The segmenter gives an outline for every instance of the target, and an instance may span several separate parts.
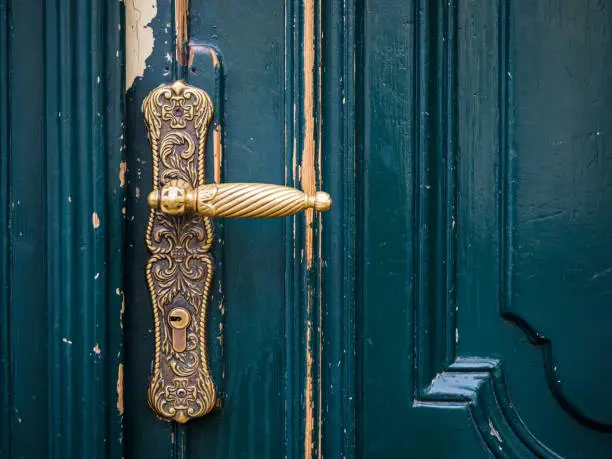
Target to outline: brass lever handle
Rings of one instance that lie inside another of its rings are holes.
[[[269,218],[289,216],[311,208],[323,212],[329,210],[332,202],[329,194],[324,192],[318,192],[312,197],[297,189],[279,185],[256,183],[229,183],[201,185],[194,189],[186,182],[178,180],[173,180],[161,188],[150,193],[148,197],[148,203],[154,209],[158,209],[166,214],[174,216],[183,215],[188,212],[194,212],[207,217],[236,218]]]

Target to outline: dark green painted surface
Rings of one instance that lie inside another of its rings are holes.
[[[210,327],[213,364],[224,407],[207,418],[179,427],[157,421],[146,406],[145,392],[152,346],[152,326],[142,269],[146,256],[142,236],[148,210],[135,191],[144,197],[152,185],[147,142],[138,107],[150,88],[180,76],[214,94],[217,122],[224,127],[223,181],[247,180],[294,184],[304,142],[304,21],[306,2],[191,2],[189,38],[196,57],[187,69],[166,62],[173,53],[172,9],[162,4],[152,25],[157,43],[145,74],[128,93],[129,222],[126,444],[128,457],[300,457],[305,456],[384,458],[399,457],[608,457],[612,448],[606,387],[611,377],[605,351],[610,346],[608,273],[612,251],[606,205],[611,198],[607,144],[612,119],[607,115],[609,24],[606,5],[594,2],[416,1],[315,2],[315,82],[315,89],[316,151],[321,153],[320,186],[334,196],[334,209],[323,218],[320,252],[311,271],[304,270],[304,217],[275,221],[217,221],[217,272]],[[313,357],[313,419],[307,424],[306,362]],[[214,70],[206,46],[216,50],[223,64]],[[305,445],[307,425],[312,427],[312,445]],[[308,326],[315,335],[306,343]]]
[[[157,420],[146,404],[146,392],[153,347],[153,329],[150,304],[142,268],[147,257],[143,236],[148,210],[144,197],[151,189],[150,150],[140,112],[141,101],[152,88],[175,78],[183,78],[209,92],[215,104],[214,126],[223,126],[223,181],[256,181],[292,185],[293,137],[302,151],[301,114],[292,119],[294,103],[300,104],[298,56],[285,58],[285,48],[299,42],[299,30],[285,27],[285,14],[298,14],[298,8],[285,10],[283,2],[270,2],[263,8],[244,8],[243,2],[212,1],[192,2],[190,19],[192,62],[186,69],[168,62],[166,56],[174,52],[173,31],[164,26],[173,22],[171,8],[158,4],[158,15],[152,22],[156,44],[143,79],[137,80],[128,93],[128,208],[126,280],[126,456],[131,457],[201,457],[207,454],[216,457],[283,457],[285,449],[298,456],[304,449],[304,424],[305,319],[313,320],[314,307],[306,308],[308,274],[302,262],[303,217],[262,221],[215,221],[215,285],[208,323],[214,378],[222,398],[223,408],[206,417],[182,426],[174,426]],[[207,179],[213,180],[212,142],[209,138]],[[210,49],[220,49],[220,65],[215,69],[210,57]]]
[[[150,151],[139,106],[148,92],[161,83],[180,77],[209,91],[216,105],[214,125],[223,127],[223,181],[262,181],[299,186],[305,135],[304,19],[307,2],[190,0],[190,63],[185,68],[166,58],[174,54],[173,2],[159,1],[152,26],[156,41],[144,75],[128,90],[125,118],[122,109],[121,2],[0,1],[0,299],[0,458],[272,458],[313,456],[359,458],[606,458],[612,455],[612,404],[609,400],[612,246],[612,115],[611,12],[607,3],[594,0],[405,1],[381,0],[315,1],[314,137],[318,186],[334,196],[333,210],[314,223],[314,265],[306,269],[304,216],[272,221],[216,221],[216,272],[209,327],[211,361],[223,408],[182,427],[157,420],[145,401],[153,345],[152,315],[144,277],[146,196],[151,187]],[[124,419],[117,412],[116,379],[122,357],[121,286],[126,294]],[[127,198],[125,217],[118,170],[123,151],[122,122],[126,122]],[[212,143],[209,139],[208,178],[212,180]],[[93,228],[92,212],[98,215],[101,226]]]
[[[358,247],[358,288],[362,292],[357,301],[358,352],[357,457],[391,457],[609,457],[612,446],[610,434],[610,404],[606,394],[611,367],[605,351],[612,343],[606,325],[610,318],[609,269],[611,256],[610,221],[605,210],[612,196],[608,138],[612,120],[604,107],[610,103],[609,16],[607,5],[588,1],[414,2],[366,2],[363,17],[362,77],[363,95],[362,155],[358,159],[360,180]]]
[[[0,379],[2,386],[0,421],[0,458],[117,458],[123,456],[121,417],[117,410],[117,380],[121,355],[122,214],[123,196],[118,176],[122,152],[123,38],[123,6],[120,2],[82,1],[0,0],[0,212],[1,258]],[[94,212],[100,225],[94,225]]]
[[[278,222],[228,221],[218,228],[217,259],[223,259],[213,311],[223,302],[224,316],[214,311],[211,325],[215,376],[224,396],[223,408],[208,418],[177,428],[154,420],[144,401],[152,341],[148,299],[140,270],[146,257],[142,236],[147,210],[142,201],[130,200],[129,303],[128,366],[127,453],[133,457],[151,457],[162,448],[174,457],[303,457],[306,453],[328,457],[462,457],[609,457],[612,443],[607,386],[612,377],[605,349],[609,348],[611,229],[606,210],[612,197],[609,134],[610,24],[607,4],[592,1],[474,1],[446,2],[360,1],[315,3],[315,82],[315,89],[316,151],[321,153],[320,186],[334,196],[334,208],[323,219],[319,265],[304,271],[303,217]],[[144,77],[129,92],[129,171],[147,147],[138,107],[148,90],[179,75],[213,93],[224,135],[224,181],[249,180],[294,184],[304,140],[304,17],[308,1],[241,3],[192,0],[190,4],[190,40],[196,51],[194,67],[168,75],[166,55],[173,52],[172,39],[163,37],[172,12],[162,8],[153,24],[157,42]],[[306,361],[313,356],[313,420],[306,424]],[[148,163],[137,176],[130,172],[130,187],[145,196],[151,185]],[[222,66],[214,71],[202,46],[212,46],[222,56]],[[304,445],[306,425],[312,425],[312,448]],[[219,322],[223,322],[223,347],[217,344]],[[304,341],[309,325],[315,334],[311,344]],[[143,429],[152,433],[146,438],[135,434]]]

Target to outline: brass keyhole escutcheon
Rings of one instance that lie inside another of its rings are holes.
[[[168,323],[172,329],[172,347],[177,352],[184,352],[187,344],[187,328],[191,322],[191,316],[187,310],[179,307],[171,310],[168,315]]]

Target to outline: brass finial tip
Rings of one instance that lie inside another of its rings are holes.
[[[320,191],[316,193],[315,198],[314,209],[320,212],[324,212],[328,211],[331,207],[332,201],[331,197],[328,193]]]
[[[150,192],[147,198],[147,201],[150,207],[154,209],[158,209],[159,207],[159,193],[156,189],[155,191]]]

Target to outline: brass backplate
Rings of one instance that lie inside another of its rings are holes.
[[[146,243],[151,256],[146,267],[146,276],[151,296],[155,327],[155,354],[148,394],[149,406],[162,418],[183,423],[193,418],[205,415],[214,408],[216,401],[216,390],[209,370],[206,341],[206,313],[213,273],[213,261],[210,252],[213,239],[211,220],[194,212],[179,216],[165,215],[161,210],[151,209],[146,234]],[[205,184],[205,145],[207,130],[213,114],[213,105],[209,96],[201,89],[177,81],[170,85],[163,85],[152,91],[143,102],[143,111],[152,150],[153,176],[153,190],[157,191],[170,181],[181,180],[193,188]],[[171,326],[178,310],[189,319],[184,329]]]

